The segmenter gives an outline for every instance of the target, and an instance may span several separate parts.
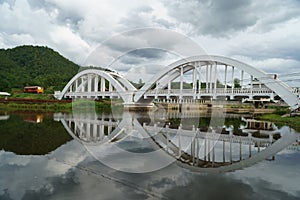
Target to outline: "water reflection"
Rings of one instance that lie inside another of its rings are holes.
[[[287,127],[283,127],[279,129],[271,122],[243,118],[239,121],[238,128],[231,124],[202,127],[200,120],[209,121],[207,113],[202,117],[195,118],[195,114],[183,116],[179,113],[141,113],[125,112],[119,115],[100,115],[87,113],[67,114],[63,114],[59,113],[55,114],[54,119],[61,122],[70,135],[84,145],[92,154],[96,159],[112,168],[123,171],[135,173],[153,171],[164,167],[174,162],[180,166],[188,169],[192,171],[218,173],[232,171],[250,166],[265,159],[274,160],[277,153],[286,148],[292,144],[295,146],[299,144],[299,138],[293,130]],[[180,124],[185,120],[193,123]],[[132,165],[133,160],[136,165]]]
[[[67,133],[61,123],[53,121],[53,115],[50,113],[28,112],[21,111],[23,112],[12,112],[6,115],[9,116],[6,120],[0,120],[0,150],[2,149],[6,151],[13,152],[20,155],[44,155],[56,149],[67,142],[73,138]]]
[[[25,115],[24,116],[24,121],[26,122],[38,124],[38,123],[42,123],[44,118],[43,114],[38,114],[33,113]]]
[[[0,121],[4,121],[9,119],[10,116],[6,113],[1,113],[0,117]]]
[[[274,133],[272,138],[267,134],[250,131],[252,135],[249,140],[247,130],[247,119],[241,120],[240,116],[232,116],[226,119],[223,127],[215,126],[203,127],[211,119],[205,114],[196,119],[192,117],[181,120],[179,115],[172,116],[167,113],[125,113],[111,115],[83,113],[79,114],[55,114],[54,118],[60,122],[53,121],[52,114],[44,115],[43,123],[35,124],[24,122],[24,114],[9,113],[10,117],[7,121],[0,121],[0,168],[0,199],[138,199],[200,199],[256,199],[299,199],[300,195],[299,184],[299,169],[300,163],[299,138],[282,151],[276,154],[275,160],[270,156],[280,148],[284,147],[295,133],[288,127],[278,128],[273,124],[274,129],[268,131],[279,131],[280,138]],[[147,165],[153,165],[152,161],[147,158],[143,159],[133,154],[129,158],[125,152],[140,154],[152,152],[161,149],[161,156],[153,159],[171,158],[174,163],[162,169],[149,173],[138,174],[121,172],[108,167],[91,157],[92,152],[96,158],[115,160],[122,170],[126,167],[134,168],[143,168]],[[197,145],[198,140],[200,151],[198,165],[192,165],[191,154],[191,147],[195,140],[195,155],[196,159]],[[251,143],[251,158],[249,152],[249,143],[242,143],[242,151],[240,155],[240,143],[238,138],[247,138]],[[231,137],[238,140],[232,140],[232,164],[230,160],[230,140],[225,140]],[[201,172],[217,172],[232,171],[216,175],[212,173],[191,173],[190,170]],[[181,157],[177,154],[173,155],[173,150],[179,150],[179,137],[181,141]],[[62,121],[72,130],[74,141],[63,125]],[[254,143],[260,139],[266,141],[272,139],[272,143]],[[223,141],[225,145],[225,165],[223,161]],[[194,131],[197,132],[197,127],[200,133],[191,135],[186,134]],[[97,131],[88,134],[87,130],[94,130],[97,124]],[[241,167],[241,163],[247,167],[242,170],[235,170]],[[124,152],[113,152],[121,148]],[[75,121],[78,127],[74,133]],[[180,137],[178,131],[180,127],[182,131]],[[213,146],[216,150],[213,157]],[[219,134],[219,138],[211,137]],[[47,148],[47,144],[51,144],[51,148]],[[201,167],[199,163],[207,163]],[[165,145],[166,141],[172,144]],[[88,126],[89,121],[94,121]],[[164,139],[169,135],[169,140]],[[205,148],[208,152],[204,154]]]

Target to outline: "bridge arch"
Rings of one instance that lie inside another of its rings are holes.
[[[143,101],[143,97],[148,91],[152,89],[157,90],[165,88],[171,81],[181,76],[185,73],[191,70],[195,70],[197,74],[198,72],[196,71],[206,66],[208,71],[210,69],[210,77],[212,73],[213,66],[216,66],[215,71],[219,65],[225,66],[226,74],[227,77],[227,67],[231,67],[233,79],[234,69],[240,70],[242,75],[245,72],[251,76],[251,80],[258,80],[262,84],[263,84],[269,89],[274,92],[279,96],[289,105],[291,109],[297,109],[299,106],[299,101],[298,96],[294,95],[291,88],[281,81],[272,77],[261,70],[257,69],[250,65],[244,63],[237,60],[225,57],[220,56],[208,55],[199,55],[182,59],[171,64],[167,66],[161,71],[157,74],[147,83],[138,91],[135,94],[134,98],[134,102],[138,102]],[[233,86],[232,88],[232,94],[233,92]],[[272,96],[272,94],[269,95]]]
[[[96,98],[100,96],[117,96],[121,97],[124,102],[128,103],[132,102],[133,93],[137,90],[127,79],[116,73],[95,69],[88,69],[80,72],[73,77],[67,84],[62,91],[56,96],[60,100],[65,97],[74,97],[85,96],[88,98]],[[109,83],[109,88],[107,89],[105,83],[107,80]],[[100,83],[100,88],[99,86]]]

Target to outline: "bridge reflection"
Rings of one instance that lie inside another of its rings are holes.
[[[199,118],[193,119],[187,119],[196,122],[189,126],[182,125],[180,120],[176,125],[173,120],[174,113],[164,113],[164,115],[151,112],[147,113],[141,113],[126,112],[117,115],[93,114],[88,113],[68,114],[58,113],[54,115],[54,119],[61,122],[71,136],[86,146],[89,150],[93,149],[94,151],[104,145],[119,145],[127,139],[146,142],[152,147],[152,151],[161,151],[166,159],[172,159],[179,165],[193,171],[218,173],[236,170],[253,165],[265,159],[274,159],[275,154],[297,141],[297,136],[293,131],[286,127],[278,129],[271,123],[264,121],[262,126],[256,120],[248,120],[245,126],[240,126],[241,130],[237,136],[232,126],[211,125],[204,131],[198,128],[198,124]],[[160,115],[160,119],[155,117]],[[130,160],[131,156],[126,159]]]

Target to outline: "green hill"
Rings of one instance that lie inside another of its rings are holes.
[[[55,90],[62,90],[67,83],[79,70],[79,66],[65,58],[55,51],[47,47],[35,46],[21,46],[11,49],[0,49],[0,91],[12,92],[11,91],[12,88],[18,88],[22,89],[25,85],[36,85],[43,86],[46,92],[52,92]]]

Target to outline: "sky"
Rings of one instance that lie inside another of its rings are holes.
[[[153,74],[164,65],[186,56],[177,50],[182,48],[182,38],[186,37],[201,47],[199,53],[224,56],[237,59],[267,72],[281,74],[282,78],[291,83],[290,79],[299,78],[287,74],[300,72],[300,10],[300,0],[285,0],[281,1],[271,0],[225,0],[191,0],[187,1],[179,0],[153,0],[149,1],[127,0],[75,0],[0,0],[0,12],[1,16],[0,31],[0,48],[10,48],[20,45],[35,45],[48,46],[79,65],[105,65],[109,63],[111,68],[133,79],[138,78],[141,73]],[[138,31],[149,28],[156,29],[160,32],[170,31],[177,34],[155,34]],[[89,59],[95,52],[100,53],[95,64]],[[163,45],[167,48],[152,48],[156,41]],[[103,61],[113,54],[113,62]],[[138,71],[135,66],[139,66]]]

